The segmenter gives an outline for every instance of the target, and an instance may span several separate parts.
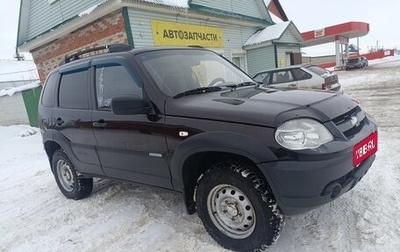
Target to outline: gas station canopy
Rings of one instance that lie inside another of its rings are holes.
[[[301,44],[302,48],[303,47],[313,46],[337,41],[342,37],[348,39],[355,38],[367,35],[369,31],[369,24],[362,22],[350,22],[327,27],[321,29],[305,32],[301,34],[304,40]]]

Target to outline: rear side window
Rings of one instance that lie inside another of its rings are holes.
[[[89,109],[88,92],[88,85],[87,87],[88,79],[88,70],[83,70],[81,71],[72,72],[63,74],[61,77],[59,92],[59,106],[63,108],[82,109]]]
[[[309,70],[315,73],[315,74],[322,75],[327,73],[327,70],[319,67],[317,66],[308,66],[310,67],[305,67]]]
[[[292,69],[292,73],[295,79],[298,80],[303,80],[310,79],[312,77],[311,74],[308,73],[300,69],[296,68],[294,69]]]
[[[55,92],[57,81],[58,74],[56,73],[52,73],[47,79],[45,83],[43,93],[41,102],[43,106],[49,107],[53,107],[55,104]]]
[[[97,107],[100,109],[110,109],[112,97],[120,95],[135,95],[142,98],[142,89],[123,66],[119,65],[110,65],[108,66],[96,66],[96,87]]]

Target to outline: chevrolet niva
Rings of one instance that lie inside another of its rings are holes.
[[[83,58],[85,51],[68,56],[47,77],[39,106],[39,120],[44,146],[56,181],[61,192],[69,199],[79,199],[89,196],[92,191],[94,177],[111,178],[154,186],[182,193],[184,202],[189,214],[197,212],[208,233],[223,247],[238,251],[257,251],[265,249],[277,240],[284,223],[284,216],[302,213],[334,200],[354,187],[366,173],[374,161],[377,149],[377,127],[373,119],[347,94],[335,92],[296,90],[284,91],[263,87],[230,62],[214,52],[197,47],[181,48],[155,48],[131,49],[127,46],[118,44],[95,49],[106,49],[106,53]]]

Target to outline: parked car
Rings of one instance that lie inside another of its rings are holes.
[[[363,67],[367,67],[369,64],[368,59],[364,56],[359,57],[361,58],[362,65]]]
[[[305,212],[334,200],[354,187],[368,171],[374,161],[377,148],[377,127],[373,119],[363,111],[356,101],[344,93],[297,90],[282,91],[265,87],[254,82],[250,77],[217,53],[201,48],[145,48],[132,50],[127,46],[113,45],[97,49],[109,49],[109,53],[81,58],[85,51],[65,57],[62,63],[48,75],[40,100],[38,118],[44,145],[56,183],[67,199],[81,199],[91,195],[94,177],[111,178],[163,188],[181,193],[189,215],[197,212],[208,233],[223,247],[238,251],[257,251],[265,249],[277,239],[284,223],[284,217]]]
[[[361,57],[357,57],[348,59],[347,64],[346,62],[345,68],[346,70],[357,69],[358,69],[369,66],[368,65],[368,61],[366,57],[364,56],[359,56]]]
[[[272,69],[260,72],[253,76],[253,79],[267,87],[281,89],[314,89],[336,91],[340,90],[341,84],[339,83],[337,74],[328,70],[314,65],[308,64],[304,64],[300,65],[296,65],[280,68]]]

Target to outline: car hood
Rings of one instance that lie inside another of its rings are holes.
[[[293,90],[287,91],[281,91],[257,88],[252,87],[226,91],[214,92],[194,95],[173,99],[166,100],[165,113],[168,116],[173,116],[222,121],[265,126],[272,127],[276,127],[286,120],[302,117],[313,118],[323,123],[331,120],[347,112],[357,106],[357,103],[350,97],[342,93],[338,93],[319,91]]]

